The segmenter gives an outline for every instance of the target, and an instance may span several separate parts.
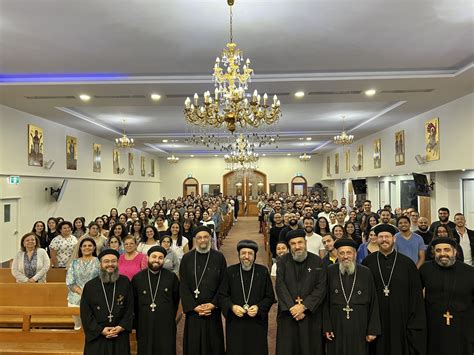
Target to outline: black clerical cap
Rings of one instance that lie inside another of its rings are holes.
[[[334,248],[338,249],[338,248],[342,247],[347,246],[351,247],[357,250],[358,249],[358,245],[354,240],[347,238],[343,238],[336,240],[336,242],[334,244]]]
[[[447,237],[440,237],[433,239],[431,242],[431,246],[434,247],[438,244],[449,244],[455,248],[456,248],[457,244],[455,240],[451,238]]]
[[[396,227],[391,224],[384,223],[380,223],[373,227],[372,229],[375,233],[377,235],[382,232],[388,232],[392,234],[393,235],[397,234],[399,231]]]
[[[287,233],[285,239],[287,243],[288,245],[290,241],[290,240],[296,238],[302,237],[305,238],[306,234],[305,230],[303,229],[295,229],[297,230],[292,230]]]
[[[117,258],[117,260],[120,256],[119,252],[113,249],[103,249],[100,254],[99,253],[98,258],[100,261],[103,256],[111,254],[116,256]]]
[[[194,237],[200,232],[205,231],[210,235],[212,236],[212,232],[211,229],[205,226],[197,226],[193,231],[193,237]]]
[[[258,246],[256,242],[252,240],[242,240],[238,242],[237,246],[237,250],[239,253],[242,248],[247,248],[252,249],[256,254],[258,250]]]
[[[148,250],[147,255],[149,256],[154,252],[159,252],[163,254],[166,258],[167,253],[166,249],[164,247],[157,245],[155,245]]]

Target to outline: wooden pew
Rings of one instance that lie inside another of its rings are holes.
[[[47,275],[47,281],[48,283],[52,282],[56,282],[65,283],[66,277],[66,269],[51,268],[48,272]],[[0,283],[16,283],[16,280],[11,273],[11,269],[7,268],[0,268]]]

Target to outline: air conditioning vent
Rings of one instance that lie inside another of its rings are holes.
[[[309,92],[308,95],[357,95],[362,93],[362,91],[358,90],[353,90],[349,91],[325,91]]]
[[[94,98],[97,99],[133,99],[140,98],[138,99],[146,98],[146,96],[144,95],[95,95]]]
[[[384,90],[379,93],[390,93],[394,94],[409,93],[426,93],[434,91],[434,89],[414,89],[410,90]]]
[[[26,99],[36,100],[49,99],[76,99],[76,97],[74,96],[25,96]]]

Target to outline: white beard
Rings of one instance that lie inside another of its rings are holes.
[[[347,266],[345,264],[341,263],[339,263],[339,269],[342,275],[346,274],[350,275],[354,274],[356,266],[355,262],[351,261]]]
[[[196,251],[201,254],[206,254],[210,251],[211,247],[211,243],[209,243],[207,247],[203,249],[198,246],[196,247]]]
[[[307,250],[304,250],[301,254],[297,255],[295,253],[291,252],[292,256],[294,261],[299,262],[303,262],[307,257]]]

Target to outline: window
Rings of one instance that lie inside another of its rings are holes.
[[[11,221],[11,205],[9,204],[5,204],[4,207],[4,223],[7,223]]]
[[[220,193],[220,185],[218,184],[203,184],[202,187],[202,194],[205,195],[207,194],[209,196],[218,196]]]
[[[276,192],[277,193],[284,193],[288,194],[289,189],[288,188],[288,184],[286,183],[270,183],[269,185],[269,189],[271,194]]]

